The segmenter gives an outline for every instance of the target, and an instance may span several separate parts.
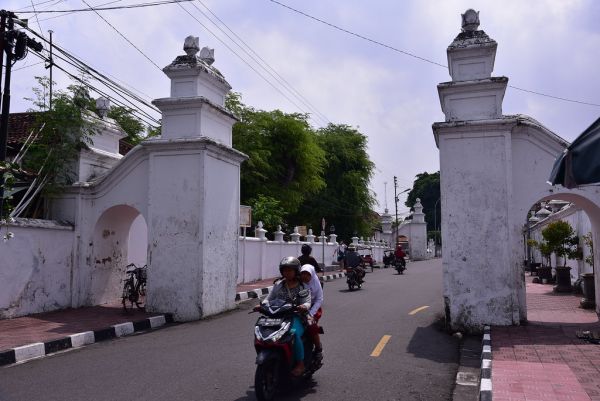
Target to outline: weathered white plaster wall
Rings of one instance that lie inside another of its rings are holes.
[[[520,115],[506,116],[501,115],[501,103],[485,103],[494,107],[482,111],[473,105],[478,96],[489,97],[490,91],[495,93],[495,102],[501,99],[508,79],[485,76],[467,83],[459,81],[438,85],[441,105],[446,117],[446,122],[434,123],[433,130],[440,153],[444,288],[447,321],[454,330],[480,331],[485,324],[502,325],[518,324],[527,318],[523,263],[524,256],[523,231],[529,209],[537,201],[554,199],[574,202],[589,215],[595,242],[600,238],[600,187],[593,186],[572,190],[550,186],[546,183],[556,156],[569,144],[530,117]],[[478,62],[487,57],[492,66],[495,49],[484,31],[472,31],[473,24],[459,35],[448,49],[450,65],[455,57],[465,57],[464,50],[481,48],[494,49],[491,53],[474,55]],[[454,102],[462,97],[470,102]],[[452,78],[462,79],[460,73]]]
[[[73,255],[72,251],[73,237],[73,228],[56,222],[43,220],[17,219],[16,224],[9,227],[10,231],[14,233],[14,238],[6,242],[0,244],[0,319],[9,318],[59,309],[66,308],[71,305],[71,276],[73,265]]]

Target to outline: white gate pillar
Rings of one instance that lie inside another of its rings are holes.
[[[486,324],[507,325],[519,323],[520,317],[517,273],[509,253],[514,239],[509,228],[509,204],[512,195],[511,168],[511,130],[515,122],[502,116],[502,101],[509,79],[505,77],[491,77],[497,45],[484,31],[478,30],[479,18],[475,11],[468,10],[463,16],[462,31],[447,49],[449,71],[453,81],[439,84],[438,91],[446,122],[433,124],[433,130],[440,154],[443,256],[444,294],[447,320],[454,330],[478,331]]]
[[[204,47],[198,57],[198,38],[187,37],[184,48],[188,55],[180,56],[162,71],[171,79],[171,97],[158,99],[153,102],[162,112],[162,137],[146,140],[144,146],[155,147],[161,152],[151,153],[149,158],[148,221],[148,291],[147,310],[154,312],[171,312],[178,321],[194,320],[233,308],[237,275],[238,251],[240,165],[247,157],[231,147],[231,130],[236,118],[224,108],[224,98],[231,88],[219,71],[212,66],[213,50]]]

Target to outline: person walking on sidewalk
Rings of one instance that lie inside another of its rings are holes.
[[[323,270],[319,265],[315,258],[311,256],[312,249],[310,245],[305,244],[301,246],[301,251],[302,255],[298,257],[298,260],[302,263],[300,264],[304,265],[308,264],[314,267],[316,272],[321,273],[323,272]]]
[[[343,240],[341,240],[339,245],[337,249],[337,260],[340,266],[340,271],[343,271],[345,266],[345,262],[346,246]]]

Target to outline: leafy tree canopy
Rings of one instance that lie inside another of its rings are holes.
[[[241,177],[241,202],[249,204],[249,199],[257,199],[261,195],[278,200],[282,208],[288,213],[295,213],[306,197],[313,195],[326,185],[322,178],[324,162],[324,153],[318,144],[316,136],[307,121],[307,115],[295,113],[288,114],[278,110],[270,111],[255,110],[242,104],[238,94],[233,94],[228,99],[227,105],[241,120],[233,126],[233,147],[247,154],[251,158],[242,166]]]
[[[126,141],[133,145],[135,145],[145,139],[144,133],[146,132],[146,126],[138,118],[133,115],[131,108],[120,106],[112,106],[108,112],[108,116],[116,121],[127,135],[128,135]]]
[[[328,126],[317,131],[317,141],[325,154],[325,169],[323,175],[326,185],[317,194],[309,197],[294,217],[295,221],[306,221],[311,222],[313,227],[321,227],[321,220],[324,216],[328,223],[335,225],[335,229],[340,238],[347,239],[355,235],[362,236],[370,236],[374,229],[379,223],[372,213],[372,208],[375,201],[368,187],[374,166],[367,153],[367,137],[354,128],[343,124],[329,124]]]
[[[439,201],[440,197],[440,176],[439,171],[431,174],[426,172],[418,174],[417,175],[412,188],[407,197],[405,204],[408,207],[413,208],[417,198],[420,198],[422,204],[428,231],[436,231],[435,223],[440,228],[441,206]],[[433,211],[437,201],[437,210]]]
[[[320,231],[322,217],[326,217],[328,234],[331,223],[335,226],[337,234],[346,239],[354,235],[369,236],[377,223],[371,210],[375,201],[368,187],[374,165],[368,157],[366,136],[350,126],[342,124],[331,124],[324,128],[315,131],[309,124],[307,115],[295,113],[290,114],[279,111],[262,111],[244,105],[239,94],[231,93],[226,100],[226,107],[241,121],[233,127],[233,146],[251,158],[242,165],[241,176],[241,202],[254,206],[253,216],[257,217],[257,206],[260,212],[271,210],[262,220],[265,224],[268,216],[279,215],[274,211],[278,205],[284,213],[278,222],[272,222],[271,227],[280,224],[289,226],[306,225],[313,228],[317,235]],[[279,202],[276,206],[272,200]]]

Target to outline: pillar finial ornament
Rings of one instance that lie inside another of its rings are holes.
[[[184,45],[183,48],[187,55],[190,56],[195,56],[199,51],[200,50],[199,45],[199,37],[195,37],[191,35],[187,37],[186,37],[184,41]]]
[[[479,13],[472,9],[468,9],[464,14],[461,14],[462,20],[462,30],[465,31],[471,31],[469,32],[477,31],[480,24]]]

